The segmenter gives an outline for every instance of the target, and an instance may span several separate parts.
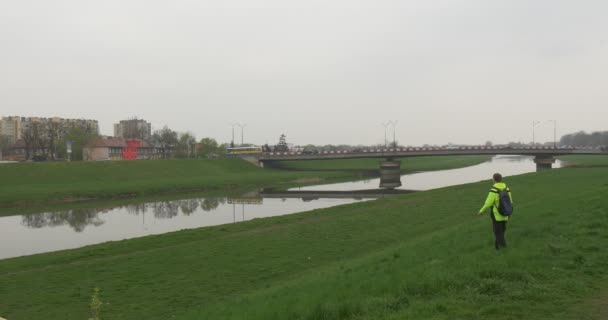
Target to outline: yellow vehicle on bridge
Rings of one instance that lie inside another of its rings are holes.
[[[257,146],[252,146],[248,147],[236,147],[228,148],[226,149],[226,153],[228,157],[247,156],[255,155],[260,154],[263,152],[261,147]]]

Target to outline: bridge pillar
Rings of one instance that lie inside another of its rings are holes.
[[[553,169],[552,168],[552,164],[555,163],[556,159],[549,155],[550,156],[543,156],[537,155],[534,160],[536,164],[536,172]]]
[[[393,189],[401,186],[402,184],[400,180],[401,174],[400,166],[401,162],[398,160],[387,159],[386,161],[380,161],[380,188]]]

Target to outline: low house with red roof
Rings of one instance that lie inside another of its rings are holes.
[[[152,144],[144,140],[138,139],[127,139],[119,137],[98,137],[83,148],[83,160],[88,161],[117,160],[130,160],[153,159],[158,159],[162,156],[160,150]]]

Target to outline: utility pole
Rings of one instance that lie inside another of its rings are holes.
[[[389,120],[389,122],[383,123],[380,124],[383,126],[384,126],[384,135],[385,149],[388,145],[387,138],[387,127],[392,124],[391,123]]]

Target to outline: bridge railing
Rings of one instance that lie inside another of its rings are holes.
[[[265,156],[275,157],[288,156],[308,156],[331,155],[358,154],[377,154],[396,153],[419,152],[434,152],[475,151],[508,151],[512,152],[520,150],[525,151],[550,151],[563,152],[579,150],[591,150],[587,149],[570,147],[559,147],[557,148],[545,146],[539,147],[521,147],[517,148],[511,147],[497,147],[475,146],[469,146],[465,147],[452,147],[448,148],[428,147],[414,147],[392,148],[373,148],[358,150],[333,150],[313,152],[292,151],[282,152],[267,152],[262,154]]]

